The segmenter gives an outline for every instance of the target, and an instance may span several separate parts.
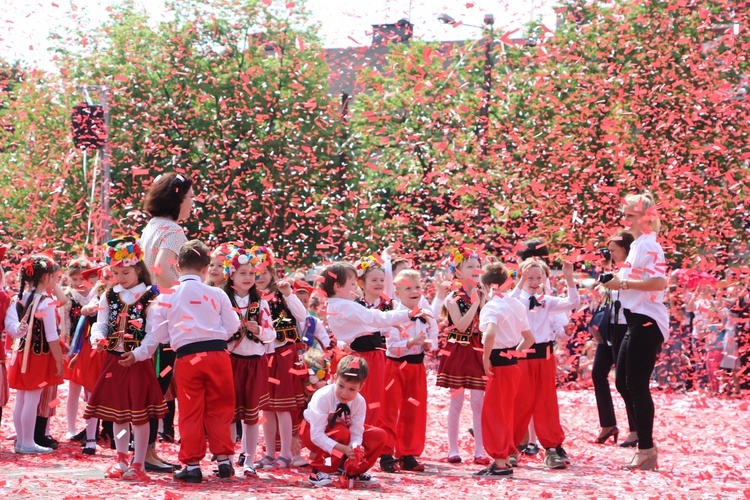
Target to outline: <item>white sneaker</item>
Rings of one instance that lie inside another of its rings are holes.
[[[312,472],[308,479],[309,482],[316,487],[326,486],[332,483],[333,481],[330,475],[326,473],[322,472]]]
[[[361,486],[374,486],[379,484],[379,480],[373,477],[368,473],[364,473],[354,478],[354,484]]]
[[[21,454],[45,454],[52,453],[52,448],[45,447],[34,444],[33,446],[27,447],[19,446],[15,451],[16,453]]]
[[[243,472],[244,476],[249,477],[256,477],[257,479],[258,475],[256,469],[255,469],[250,461],[246,461],[243,467]]]

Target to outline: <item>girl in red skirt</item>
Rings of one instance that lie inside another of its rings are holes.
[[[486,382],[483,365],[481,340],[478,326],[479,312],[485,301],[482,290],[476,286],[480,271],[480,261],[478,255],[461,246],[452,250],[449,256],[449,267],[460,283],[460,287],[446,297],[443,307],[447,314],[447,342],[441,354],[438,371],[437,382],[438,386],[452,389],[448,418],[449,463],[461,463],[458,447],[458,432],[461,409],[463,405],[465,389],[469,389],[473,420],[473,429],[475,441],[475,464],[488,465],[490,460],[484,456],[482,436],[481,418],[485,386]]]
[[[233,307],[237,310],[242,322],[240,329],[231,338],[228,345],[234,378],[235,394],[235,411],[234,422],[241,421],[243,437],[240,459],[244,466],[244,475],[249,476],[258,476],[253,466],[257,447],[259,432],[259,410],[265,410],[269,402],[269,373],[267,348],[276,339],[276,333],[271,323],[271,313],[267,302],[261,298],[256,286],[256,273],[259,261],[255,254],[234,246],[228,253],[223,263],[223,271],[226,277],[224,289],[229,297]]]
[[[17,390],[14,412],[14,421],[17,437],[15,452],[21,454],[50,453],[53,449],[38,445],[34,441],[34,432],[39,401],[44,387],[62,383],[63,367],[62,353],[57,330],[55,305],[45,292],[50,286],[53,274],[61,268],[51,259],[43,254],[24,259],[21,263],[19,296],[10,304],[5,320],[5,328],[8,334],[18,339],[8,373],[10,387]]]
[[[84,417],[112,421],[117,452],[116,463],[106,471],[106,477],[133,480],[149,480],[143,468],[148,446],[149,434],[149,420],[164,417],[167,408],[151,360],[125,367],[117,363],[123,353],[131,351],[139,345],[145,336],[147,322],[152,314],[150,306],[159,293],[157,287],[151,285],[150,274],[143,260],[143,252],[133,237],[109,241],[106,260],[117,283],[103,295],[100,301],[96,324],[92,328],[90,343],[97,349],[106,351],[100,376],[90,396]],[[130,438],[129,423],[133,427],[135,455],[132,464],[128,464],[128,450]]]
[[[355,339],[349,346],[356,354],[366,360],[369,367],[368,383],[362,387],[361,393],[367,403],[367,409],[365,421],[365,425],[377,425],[379,417],[385,379],[385,360],[386,338],[390,335],[398,335],[398,330],[392,329],[382,332],[376,331],[369,335],[364,335]],[[368,309],[376,309],[382,311],[392,311],[394,307],[392,299],[384,294],[386,278],[385,273],[378,259],[374,256],[367,256],[359,260],[356,265],[359,286],[363,292],[363,296],[354,300]]]
[[[274,256],[271,250],[264,246],[249,249],[259,259],[256,283],[264,297],[268,302],[272,318],[272,325],[276,333],[275,341],[271,344],[273,348],[269,363],[269,404],[264,413],[265,420],[263,426],[266,454],[254,467],[264,469],[287,468],[291,465],[293,430],[292,412],[296,412],[305,402],[300,376],[293,372],[302,370],[298,357],[296,344],[302,342],[296,325],[305,323],[307,311],[297,296],[292,293],[291,283],[287,280],[276,283],[275,277]],[[275,437],[278,429],[281,445],[279,457],[275,457]]]

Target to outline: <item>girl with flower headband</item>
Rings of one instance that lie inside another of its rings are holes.
[[[386,335],[398,335],[398,329],[389,329],[384,332],[376,331],[369,335],[363,335],[356,338],[349,346],[356,354],[366,360],[369,367],[368,383],[362,387],[361,393],[368,405],[365,420],[365,425],[377,425],[380,411],[380,406],[383,396],[386,363],[385,356]],[[372,255],[361,258],[356,265],[358,283],[363,292],[363,296],[356,298],[355,302],[369,309],[376,309],[382,311],[392,311],[394,307],[393,301],[385,293],[386,276],[380,260],[376,256]]]
[[[232,305],[241,317],[241,328],[230,339],[228,345],[234,378],[235,396],[235,411],[234,422],[241,421],[242,429],[242,446],[239,458],[239,464],[244,466],[245,476],[257,477],[257,472],[253,466],[258,443],[260,410],[265,410],[269,401],[269,371],[267,350],[276,337],[276,333],[271,324],[271,313],[267,302],[261,298],[256,285],[256,276],[259,260],[255,254],[242,248],[234,247],[229,250],[223,263],[223,270],[226,280],[224,287]]]
[[[59,341],[54,305],[47,291],[52,283],[54,273],[59,270],[59,266],[50,258],[44,255],[37,255],[22,259],[21,264],[19,294],[10,305],[4,322],[7,333],[17,339],[8,374],[9,386],[17,390],[14,412],[14,421],[17,437],[15,452],[21,454],[50,453],[53,449],[35,444],[34,437],[38,406],[44,386],[62,384],[63,366],[62,352]]]
[[[481,418],[485,385],[482,351],[481,336],[479,329],[479,312],[485,301],[485,296],[477,284],[481,266],[479,255],[462,246],[451,249],[448,259],[449,268],[459,282],[461,287],[447,295],[442,307],[447,313],[447,342],[444,348],[445,354],[441,356],[438,369],[437,385],[461,393],[452,395],[448,415],[449,464],[462,462],[458,447],[458,432],[461,409],[464,401],[464,390],[469,390],[473,421],[473,429],[475,441],[475,464],[488,465],[490,461],[484,454],[482,435]]]
[[[299,376],[292,373],[299,368],[296,343],[301,342],[297,325],[305,323],[307,311],[297,296],[293,293],[291,283],[287,280],[276,283],[275,277],[274,256],[271,250],[265,246],[254,246],[250,250],[259,260],[256,284],[268,302],[272,318],[272,324],[276,334],[271,357],[269,373],[269,405],[264,411],[265,421],[263,425],[266,455],[255,464],[255,468],[271,469],[276,468],[287,468],[291,465],[292,457],[293,420],[291,414],[304,404],[304,396]],[[275,457],[275,437],[278,429],[281,446],[279,457]]]
[[[221,244],[214,249],[210,254],[211,260],[208,270],[208,274],[205,282],[207,285],[224,288],[227,281],[227,276],[225,272],[224,264],[233,248],[227,244]]]
[[[105,351],[101,374],[90,396],[84,417],[112,421],[117,453],[115,464],[106,471],[106,477],[130,480],[149,480],[144,470],[149,437],[149,420],[163,417],[167,409],[151,360],[126,367],[118,363],[123,353],[131,351],[139,346],[146,334],[146,325],[153,313],[150,306],[159,294],[157,287],[152,285],[150,274],[143,260],[143,252],[132,236],[107,242],[106,260],[117,283],[101,297],[96,323],[92,328],[90,341],[93,348]],[[134,436],[134,458],[130,465],[128,451],[131,423]]]

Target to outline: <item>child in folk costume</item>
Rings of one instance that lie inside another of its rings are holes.
[[[152,368],[151,358],[160,343],[169,343],[176,352],[175,375],[180,412],[179,427],[181,437],[179,459],[187,467],[175,473],[174,478],[187,483],[202,483],[200,462],[205,456],[207,439],[210,450],[218,458],[218,477],[223,478],[234,477],[234,469],[229,458],[233,455],[233,443],[230,433],[230,426],[235,413],[232,365],[227,349],[227,341],[240,327],[240,320],[229,298],[222,290],[204,284],[210,260],[208,247],[198,240],[191,240],[181,246],[178,256],[180,284],[172,288],[172,293],[163,295],[149,320],[148,333],[139,347],[123,355],[118,364],[124,366],[145,365]]]
[[[514,403],[519,384],[521,374],[517,358],[534,343],[534,337],[530,329],[525,308],[518,300],[502,294],[508,279],[508,273],[502,264],[492,264],[485,267],[481,279],[483,290],[486,296],[491,298],[482,309],[478,326],[483,333],[483,366],[488,379],[482,413],[482,431],[486,450],[495,461],[490,466],[476,473],[476,476],[491,478],[512,475],[513,469],[509,458],[516,450],[513,432]]]
[[[9,390],[7,378],[6,362],[5,341],[2,334],[5,329],[5,317],[11,301],[11,297],[5,290],[4,270],[0,264],[0,424],[2,420],[2,408],[9,402]],[[0,263],[6,254],[7,247],[0,246]]]
[[[93,328],[89,339],[93,348],[106,350],[102,365],[101,374],[90,396],[84,415],[84,419],[97,418],[112,422],[117,453],[115,464],[106,471],[106,477],[130,480],[149,480],[143,469],[148,446],[150,419],[163,417],[167,410],[163,395],[155,374],[152,360],[126,367],[118,363],[124,353],[131,351],[140,345],[146,335],[148,324],[154,316],[152,305],[159,293],[156,286],[152,286],[150,274],[143,260],[143,252],[133,237],[108,241],[106,260],[117,284],[107,290],[100,299],[97,321]],[[131,465],[127,462],[131,423],[134,435],[134,458]]]
[[[368,405],[366,420],[367,425],[376,425],[380,411],[380,407],[383,395],[383,385],[385,374],[385,344],[387,335],[396,334],[396,330],[387,329],[383,331],[375,331],[368,335],[359,336],[349,344],[350,349],[355,353],[367,361],[369,369],[368,379],[369,383],[363,386],[361,393]],[[356,298],[355,302],[367,308],[382,311],[392,311],[394,306],[393,301],[384,293],[385,281],[385,274],[383,269],[375,256],[361,258],[356,265],[359,286],[363,292],[363,296]]]
[[[295,294],[308,312],[305,322],[297,326],[306,349],[315,347],[316,341],[319,349],[326,350],[331,347],[332,341],[323,325],[323,322],[309,312],[309,305],[311,296],[313,292],[313,287],[303,280],[298,280],[294,282],[293,287]]]
[[[292,454],[293,424],[292,413],[305,403],[299,375],[292,372],[301,369],[298,360],[296,344],[301,341],[297,325],[304,322],[307,315],[306,309],[292,291],[291,283],[287,280],[277,283],[274,275],[275,271],[274,255],[267,246],[254,246],[249,250],[259,259],[256,283],[261,292],[268,302],[276,335],[269,363],[269,405],[264,411],[265,420],[263,426],[266,455],[254,465],[256,469],[288,468],[291,464]],[[279,456],[275,458],[275,437],[278,429],[281,445]]]
[[[257,473],[253,465],[258,444],[260,411],[266,409],[269,402],[269,369],[267,352],[276,338],[276,333],[271,323],[271,313],[267,302],[261,298],[256,285],[256,277],[259,261],[255,253],[234,246],[227,254],[222,267],[226,278],[224,289],[241,321],[240,329],[230,338],[228,345],[233,373],[235,394],[234,421],[240,421],[242,426],[242,446],[239,463],[244,466],[244,475],[257,477]]]
[[[448,414],[449,463],[458,463],[462,462],[458,448],[458,430],[464,390],[469,389],[473,420],[473,430],[475,441],[475,464],[488,465],[490,460],[485,457],[482,437],[481,416],[486,382],[484,373],[479,328],[479,312],[485,301],[485,297],[481,289],[476,286],[480,270],[480,261],[478,255],[463,247],[453,248],[449,256],[449,267],[460,283],[460,288],[447,296],[442,307],[447,313],[448,334],[446,346],[442,352],[438,368],[437,385],[461,392],[452,394]]]
[[[568,284],[568,296],[564,298],[545,295],[544,288],[550,271],[544,261],[532,258],[524,261],[520,267],[521,279],[509,297],[519,299],[527,311],[527,316],[535,341],[526,357],[520,359],[521,382],[515,398],[514,421],[514,439],[516,445],[520,444],[526,432],[531,418],[533,417],[538,440],[546,450],[545,466],[552,469],[563,469],[571,462],[562,446],[565,436],[560,421],[556,390],[556,363],[553,351],[555,333],[551,325],[553,314],[572,310],[580,304],[580,300],[573,277],[573,264],[567,261],[563,265],[563,274]]]
[[[380,455],[387,438],[384,430],[364,424],[367,405],[360,391],[368,375],[368,366],[364,359],[350,355],[343,358],[339,363],[334,384],[325,386],[315,392],[304,414],[304,419],[300,431],[302,441],[314,457],[309,482],[316,486],[324,486],[333,482],[329,474],[338,470],[343,477],[351,479],[355,485],[368,486],[376,485],[378,481],[367,473]]]
[[[44,255],[37,255],[24,259],[21,263],[19,296],[12,301],[5,317],[5,329],[8,334],[17,339],[16,346],[8,372],[9,386],[17,390],[14,412],[14,421],[17,437],[15,452],[21,454],[50,453],[53,449],[36,444],[34,440],[38,404],[44,387],[62,383],[63,367],[62,351],[60,346],[55,315],[55,306],[47,293],[55,272],[59,270],[59,266],[50,258]]]
[[[424,363],[425,352],[437,349],[438,326],[434,318],[430,318],[407,322],[399,334],[389,336],[386,341],[387,351],[383,402],[378,424],[387,434],[386,446],[380,460],[381,469],[385,472],[396,472],[396,456],[403,470],[422,472],[425,467],[417,461],[417,457],[424,451],[427,419],[427,376]],[[417,308],[423,298],[420,274],[416,271],[408,269],[400,272],[395,279],[395,292],[399,302],[396,311],[408,311]]]
[[[205,283],[210,286],[223,288],[226,283],[226,278],[224,266],[227,256],[233,248],[226,244],[221,244],[211,252],[211,258]]]

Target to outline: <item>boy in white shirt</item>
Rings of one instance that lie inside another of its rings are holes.
[[[479,328],[483,335],[483,360],[485,373],[488,379],[485,391],[482,413],[482,429],[485,449],[494,460],[492,465],[474,474],[482,477],[491,478],[512,475],[513,471],[509,458],[516,450],[513,431],[514,401],[518,389],[521,373],[518,363],[518,357],[523,357],[523,351],[534,345],[534,336],[530,329],[524,305],[517,299],[502,295],[501,291],[508,278],[508,273],[502,264],[492,264],[484,267],[481,282],[486,296],[492,297],[481,310]]]

